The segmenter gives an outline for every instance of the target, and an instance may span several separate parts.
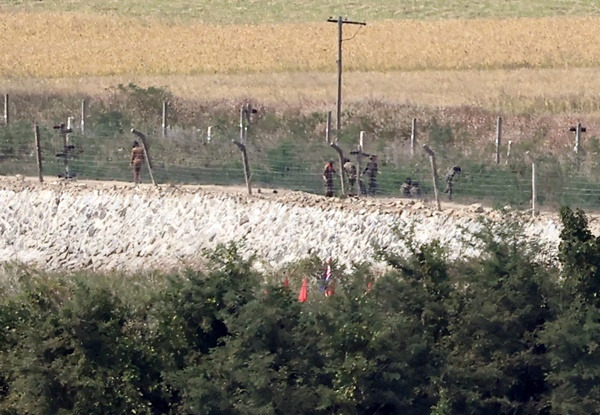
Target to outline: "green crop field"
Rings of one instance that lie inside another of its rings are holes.
[[[348,0],[327,1],[311,0],[300,0],[292,2],[284,0],[225,0],[215,1],[205,0],[199,1],[123,0],[81,0],[61,1],[9,0],[0,6],[0,10],[13,11],[109,13],[132,17],[148,17],[192,19],[206,23],[229,24],[249,23],[308,22],[318,22],[329,16],[345,15],[356,19],[371,20],[394,19],[465,19],[563,16],[587,16],[600,14],[600,0],[505,0],[501,1],[437,0],[409,0],[400,2],[393,0],[364,1]]]

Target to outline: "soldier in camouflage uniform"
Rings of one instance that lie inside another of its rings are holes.
[[[461,172],[461,168],[457,166],[453,166],[455,167],[450,168],[447,173],[445,178],[446,182],[446,188],[444,192],[447,193],[450,200],[452,199],[453,189],[453,181]]]
[[[364,174],[366,173],[369,178],[369,184],[368,193],[373,196],[377,193],[377,178],[378,170],[377,157],[376,155],[372,155],[363,173]]]
[[[357,170],[355,166],[350,160],[346,158],[343,167],[345,171],[348,178],[350,193],[352,195],[355,189],[356,182],[357,176]]]
[[[418,182],[411,179],[412,178],[407,178],[400,188],[402,195],[408,197],[416,197],[420,196],[420,186]]]
[[[333,184],[333,177],[336,171],[333,165],[333,161],[331,159],[325,166],[323,172],[323,178],[325,186],[325,195],[328,197],[332,197],[334,193]]]
[[[145,156],[144,151],[137,141],[134,141],[133,144],[130,167],[133,167],[133,176],[135,184],[141,183],[141,169],[143,164],[145,160]]]

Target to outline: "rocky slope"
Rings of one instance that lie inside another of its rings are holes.
[[[444,204],[440,213],[424,202],[404,199],[361,199],[331,200],[318,196],[280,190],[262,189],[251,196],[246,195],[243,188],[132,185],[114,182],[48,182],[41,184],[31,178],[0,178],[0,263],[16,262],[51,270],[68,269],[120,270],[128,272],[199,265],[203,262],[202,250],[230,240],[243,241],[243,255],[257,254],[261,268],[272,269],[313,253],[324,259],[331,256],[346,264],[356,261],[373,260],[374,244],[385,246],[398,252],[407,250],[407,234],[417,243],[438,239],[451,257],[479,255],[479,250],[472,236],[487,226],[497,230],[513,222],[522,224],[524,238],[540,246],[539,253],[550,259],[555,255],[560,229],[556,214],[543,213],[531,221],[529,213],[509,210],[497,211],[477,205],[463,206]],[[596,217],[590,216],[591,227],[595,231]]]

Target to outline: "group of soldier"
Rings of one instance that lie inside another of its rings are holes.
[[[378,187],[377,180],[378,170],[377,155],[371,155],[367,164],[362,174],[368,176],[368,187],[358,178],[358,171],[355,165],[347,158],[344,159],[344,163],[342,167],[346,174],[350,190],[350,196],[355,195],[356,186],[358,181],[358,190],[359,194],[373,196],[377,194]],[[141,169],[145,159],[145,154],[144,150],[137,141],[134,141],[132,146],[131,161],[130,165],[133,169],[134,183],[141,183]],[[328,197],[334,197],[334,176],[336,172],[333,160],[329,160],[325,166],[323,172],[323,177],[325,188],[325,195]],[[403,183],[400,188],[401,194],[406,197],[419,197],[421,194],[421,189],[418,181],[413,180],[409,177]],[[446,184],[446,188],[444,192],[448,194],[449,199],[452,199],[453,191],[453,181],[461,172],[461,167],[455,166],[449,169],[445,177]]]
[[[367,175],[369,182],[368,189],[358,177],[358,172],[356,166],[347,158],[344,159],[343,169],[346,174],[350,190],[350,195],[354,196],[358,178],[358,192],[362,195],[367,195],[374,196],[377,192],[378,187],[377,182],[378,167],[376,155],[371,155],[366,167],[361,175]],[[323,177],[325,188],[325,197],[334,197],[334,184],[333,180],[336,172],[333,160],[329,160],[326,164],[323,171]],[[414,180],[409,177],[403,183],[400,188],[401,194],[406,197],[418,197],[422,194],[419,182]],[[453,190],[453,183],[456,178],[461,172],[461,167],[455,166],[448,170],[445,176],[446,187],[444,192],[448,194],[448,198],[452,200]]]
[[[359,185],[358,192],[362,195],[376,195],[378,186],[377,181],[378,167],[376,155],[371,155],[367,164],[362,174],[368,176],[368,188],[358,177],[358,171],[356,167],[348,158],[344,159],[344,163],[342,167],[347,177],[350,190],[350,195],[355,195],[356,186]],[[325,194],[328,198],[334,196],[334,190],[333,177],[336,172],[333,160],[330,160],[325,166],[323,172],[323,177],[325,188]]]

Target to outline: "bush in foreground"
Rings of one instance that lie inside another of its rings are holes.
[[[378,252],[390,264],[390,271],[374,280],[367,267],[361,264],[343,273],[334,265],[335,293],[327,298],[318,288],[321,278],[314,278],[315,261],[305,261],[292,272],[275,277],[254,272],[251,261],[240,258],[235,245],[221,246],[207,254],[211,264],[207,272],[192,271],[162,276],[150,285],[140,278],[105,275],[48,275],[20,269],[16,285],[4,285],[0,305],[0,414],[307,414],[538,414],[599,413],[600,401],[598,352],[600,317],[596,292],[600,242],[590,234],[584,213],[564,209],[560,212],[564,227],[559,255],[560,267],[537,263],[532,249],[506,230],[491,227],[480,237],[486,248],[479,259],[450,262],[438,244],[414,246],[409,257],[402,258],[389,251]],[[308,302],[298,303],[298,268],[311,280]],[[291,288],[283,285],[284,277],[291,276]],[[116,278],[131,278],[128,284],[117,282]]]

